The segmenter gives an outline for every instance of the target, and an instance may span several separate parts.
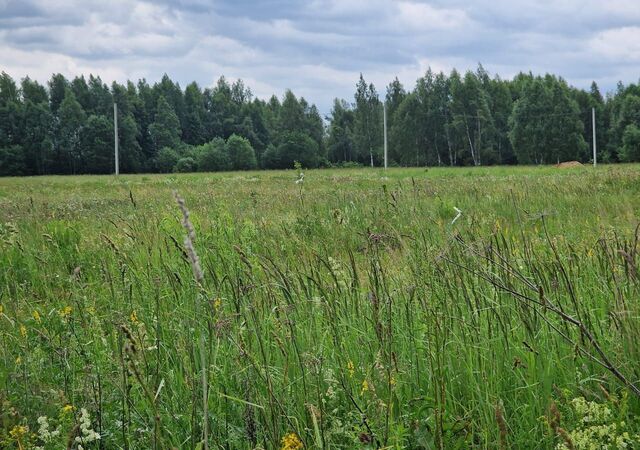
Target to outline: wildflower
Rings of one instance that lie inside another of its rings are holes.
[[[74,408],[71,404],[67,404],[61,408],[61,411],[66,414],[67,413],[72,412]]]
[[[22,337],[26,337],[27,333],[27,329],[26,329],[25,325],[21,324],[20,327],[20,333]]]
[[[137,324],[139,320],[138,319],[137,314],[135,310],[134,309],[131,313],[130,318],[131,322],[135,324]]]
[[[37,420],[38,425],[39,423],[38,438],[45,443],[51,442],[52,440],[60,435],[60,427],[52,431],[49,430],[49,424],[47,416],[40,416]]]
[[[41,322],[41,318],[39,312],[36,310],[34,310],[32,314],[33,317],[35,321],[39,323]]]
[[[347,364],[347,368],[349,373],[349,377],[352,378],[355,372],[355,370],[353,362],[350,359]]]
[[[363,394],[368,391],[369,391],[369,385],[367,379],[363,380],[361,390],[361,394]]]
[[[0,304],[0,314],[2,314],[4,309],[2,304]]]
[[[91,428],[91,420],[88,411],[82,407],[79,422],[80,436],[75,437],[75,442],[79,443],[78,448],[82,448],[80,444],[85,444],[93,442],[101,439],[100,434],[95,431]]]
[[[213,303],[214,307],[216,310],[219,309],[222,303],[222,300],[218,297],[214,299]]]
[[[59,311],[59,316],[63,319],[64,319],[70,316],[72,311],[72,307],[70,306],[66,306],[60,310]]]
[[[21,356],[18,356],[15,360],[15,364],[18,365],[20,365],[22,363],[22,359]]]
[[[283,437],[281,441],[282,445],[281,450],[301,450],[304,446],[302,442],[296,433],[289,433]]]
[[[396,385],[396,380],[394,376],[391,376],[390,380],[389,382],[392,387]]]
[[[17,441],[19,441],[23,436],[27,434],[28,431],[28,427],[23,425],[16,425],[11,429],[9,433],[11,437]]]

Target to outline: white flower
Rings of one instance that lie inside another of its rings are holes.
[[[77,436],[74,441],[80,444],[85,444],[96,441],[101,439],[100,434],[95,431],[91,428],[91,421],[90,416],[88,412],[85,408],[81,408],[81,414],[79,420],[79,425],[81,436]],[[78,444],[78,449],[82,449],[82,446]]]

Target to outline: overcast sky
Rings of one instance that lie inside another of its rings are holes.
[[[0,68],[16,78],[28,75],[44,83],[55,71],[69,76],[99,74],[105,81],[145,78],[154,83],[166,72],[183,87],[193,79],[203,86],[211,86],[221,74],[231,79],[242,78],[258,97],[281,96],[287,87],[318,105],[323,114],[327,113],[335,96],[351,100],[360,71],[382,91],[395,75],[410,89],[429,66],[438,71],[474,69],[480,61],[490,73],[509,78],[520,71],[549,72],[562,76],[575,86],[587,88],[594,79],[604,91],[613,90],[618,80],[637,83],[640,76],[640,0],[472,0],[396,1],[368,0],[253,1],[245,0],[167,0],[152,2],[121,0],[0,0]]]

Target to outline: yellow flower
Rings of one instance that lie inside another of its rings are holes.
[[[10,431],[10,435],[13,439],[20,440],[28,431],[28,427],[23,425],[15,425]]]
[[[70,306],[66,306],[58,312],[61,318],[66,318],[70,315],[72,311],[72,307]]]
[[[21,333],[22,337],[26,337],[27,333],[27,329],[26,329],[25,325],[21,324],[20,327],[20,335]]]
[[[4,305],[0,304],[0,314],[4,313],[3,312],[3,306]]]
[[[74,407],[72,405],[68,404],[67,404],[61,408],[61,411],[66,414],[72,411],[73,411]]]
[[[352,378],[355,372],[355,370],[353,362],[350,359],[347,364],[347,368],[349,373],[349,377]]]
[[[222,300],[218,297],[214,299],[213,304],[215,309],[219,309],[222,303]]]
[[[394,376],[391,376],[390,380],[390,384],[392,387],[396,385],[396,380]]]
[[[22,363],[22,359],[21,356],[18,356],[15,361],[16,366],[17,365],[20,365]]]
[[[135,324],[138,323],[138,319],[137,314],[135,310],[133,310],[130,316],[130,318],[131,322]]]
[[[362,382],[361,394],[363,394],[368,391],[369,391],[369,385],[366,379]]]
[[[283,437],[281,441],[282,445],[281,450],[301,450],[304,446],[302,442],[296,433],[289,433]]]
[[[41,322],[41,318],[39,312],[36,310],[34,310],[32,314],[33,318],[39,323]]]

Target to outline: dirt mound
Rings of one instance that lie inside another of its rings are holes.
[[[580,167],[584,165],[578,161],[566,161],[568,162],[563,162],[555,165],[556,168],[567,168]]]

